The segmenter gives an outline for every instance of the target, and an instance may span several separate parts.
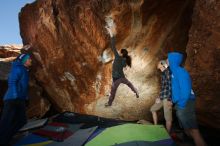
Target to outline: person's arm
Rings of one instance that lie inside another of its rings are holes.
[[[171,84],[172,86],[171,81],[171,74],[169,68],[167,68],[166,75],[167,87],[166,87],[168,91],[168,100],[172,102],[172,93],[171,95],[172,91],[172,87]]]
[[[12,96],[16,98],[17,96],[18,98],[18,93],[17,89],[18,91],[17,87],[17,83],[19,80],[21,76],[21,72],[20,69],[16,68],[13,68],[11,71],[8,81],[8,88],[11,88],[11,90],[13,94]]]
[[[190,98],[192,85],[190,77],[188,72],[184,72],[181,77],[180,79],[179,77],[180,92],[180,97],[178,101],[177,100],[178,107],[183,108],[184,108],[186,104],[189,99]]]
[[[166,87],[168,92],[167,95],[168,99],[167,97],[168,105],[171,109],[173,105],[172,97],[172,93],[171,95],[172,91],[172,87],[171,84],[172,86],[171,81],[171,74],[169,68],[167,68],[166,75],[166,79],[167,83]]]
[[[161,89],[159,96],[160,100],[161,98],[162,100],[165,93],[165,81],[163,77],[163,75],[161,75],[161,87],[160,91]]]
[[[111,48],[115,56],[116,58],[116,56],[119,57],[119,55],[115,46],[115,36],[114,29],[116,28],[111,27],[111,28],[107,26],[104,28],[106,28],[110,36],[111,46]]]
[[[115,56],[119,57],[119,55],[115,46],[115,37],[113,37],[115,36],[111,37],[111,48]]]
[[[26,99],[26,100],[30,99],[28,98],[28,94],[29,80],[29,75],[27,71],[24,71],[23,74],[23,78],[21,83],[23,90],[27,92]]]

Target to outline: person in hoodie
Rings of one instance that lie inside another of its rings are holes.
[[[3,146],[9,145],[11,139],[18,131],[21,127],[23,127],[27,120],[26,117],[26,110],[25,112],[26,106],[26,102],[28,99],[28,87],[29,77],[28,68],[32,65],[32,61],[30,55],[28,54],[21,54],[12,62],[12,66],[8,79],[8,89],[3,98],[4,104],[0,122],[0,145],[5,145]]]
[[[183,64],[183,54],[179,52],[171,52],[169,53],[168,54],[168,61],[172,75],[171,79],[172,91],[172,102],[175,104],[176,114],[177,117],[181,127],[183,128],[187,135],[191,136],[195,142],[196,146],[206,146],[206,144],[201,135],[197,124],[195,110],[195,100],[196,98],[194,93],[192,89],[192,81],[188,72],[185,68],[180,65]]]
[[[121,54],[123,55],[119,55],[115,46],[115,39],[112,28],[108,27],[106,27],[106,28],[110,35],[111,39],[111,48],[114,54],[115,59],[114,59],[113,63],[112,74],[113,82],[112,84],[110,96],[108,101],[105,105],[106,107],[111,106],[113,101],[114,101],[115,95],[118,87],[121,83],[125,84],[135,93],[137,98],[139,98],[139,95],[137,90],[130,81],[126,78],[124,74],[123,69],[124,68],[127,66],[131,67],[131,58],[132,57],[128,56],[128,51],[125,49],[121,49]]]

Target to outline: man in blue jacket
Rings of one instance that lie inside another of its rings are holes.
[[[3,146],[9,145],[9,143],[14,134],[25,124],[27,120],[26,117],[26,110],[25,112],[26,106],[26,102],[28,99],[28,87],[29,77],[28,68],[32,65],[32,61],[29,54],[21,54],[21,55],[17,57],[15,61],[13,61],[11,70],[9,75],[8,82],[8,89],[6,93],[3,98],[4,104],[3,110],[0,122],[0,145],[5,145]]]
[[[172,72],[171,82],[172,86],[172,100],[175,105],[177,118],[180,124],[186,133],[187,135],[192,136],[193,139],[196,145],[197,146],[206,146],[206,144],[203,139],[199,131],[198,126],[196,121],[195,108],[195,95],[192,89],[192,82],[189,73],[182,67],[181,66],[183,59],[183,54],[178,52],[170,52],[172,53],[168,53],[168,60],[171,72]]]

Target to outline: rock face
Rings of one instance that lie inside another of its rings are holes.
[[[29,95],[30,99],[29,104],[27,111],[27,114],[29,118],[34,117],[36,117],[41,118],[42,117],[50,110],[51,104],[48,100],[43,94],[43,89],[39,86],[38,86],[34,80],[31,80],[29,84],[30,86],[29,91]]]
[[[20,51],[22,47],[22,45],[3,45],[5,46],[0,46],[0,80],[7,80],[9,71],[10,71],[10,67],[11,63],[10,62],[14,60],[20,53]]]
[[[22,45],[3,45],[5,46],[0,46],[0,58],[7,58],[15,56],[19,54],[20,52],[21,47],[22,49]]]
[[[159,92],[159,73],[156,69],[156,64],[158,60],[165,57],[170,47],[184,50],[186,46],[188,38],[188,32],[191,22],[191,17],[194,1],[192,0],[179,1],[173,0],[158,1],[150,0],[146,1],[140,0],[88,0],[84,1],[62,0],[38,0],[30,5],[26,5],[21,11],[19,17],[21,34],[24,44],[29,43],[33,44],[33,53],[38,64],[35,67],[35,76],[43,87],[51,97],[52,103],[58,111],[72,111],[114,118],[130,119],[151,118],[149,108],[153,103]],[[110,109],[103,106],[107,101],[111,86],[111,65],[112,56],[110,48],[109,39],[105,29],[105,17],[111,15],[117,26],[116,46],[118,49],[127,48],[132,58],[132,68],[125,71],[127,77],[137,88],[140,94],[140,99],[136,99],[135,95],[126,85],[120,85],[117,92],[115,101]]]
[[[194,12],[192,19],[192,26],[190,30],[189,37],[189,41],[187,47],[188,56],[187,65],[193,79],[194,87],[197,97],[197,108],[198,118],[201,124],[216,128],[220,128],[220,111],[219,107],[220,101],[220,57],[220,11],[219,13],[220,5],[220,1],[214,0],[202,1],[204,0],[197,0],[195,5]]]

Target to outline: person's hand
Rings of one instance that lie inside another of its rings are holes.
[[[106,16],[105,20],[106,22],[106,26],[105,27],[110,35],[111,37],[115,36],[116,32],[116,26],[113,18],[111,17],[113,16]]]
[[[113,37],[113,32],[111,28],[107,26],[105,26],[105,27],[110,35],[110,37]]]
[[[161,100],[158,96],[155,101],[156,105],[157,104],[161,102]]]
[[[168,104],[167,102],[168,106],[168,107],[172,108],[173,104],[171,100],[168,100]]]

